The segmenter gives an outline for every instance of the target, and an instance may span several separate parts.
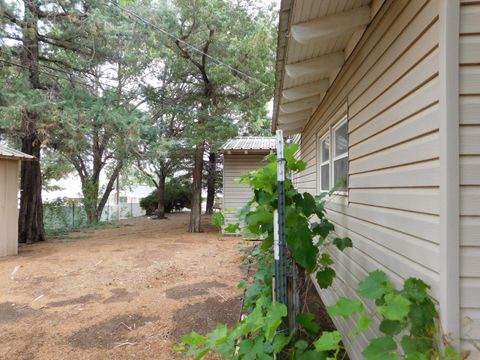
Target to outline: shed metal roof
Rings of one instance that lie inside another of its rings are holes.
[[[9,159],[27,160],[31,160],[35,159],[35,157],[24,153],[20,151],[13,149],[10,148],[0,144],[0,158]]]
[[[254,151],[262,151],[267,152],[275,149],[276,145],[276,141],[275,137],[237,137],[227,141],[222,147],[223,152],[232,151],[245,151],[249,150]]]

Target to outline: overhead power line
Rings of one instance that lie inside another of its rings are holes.
[[[89,86],[88,84],[72,79],[67,78],[53,73],[44,71],[39,69],[38,72],[45,75],[53,77],[70,82],[72,82],[85,86]],[[13,62],[2,59],[0,59],[0,62],[2,62],[8,65],[17,67],[22,68],[27,70],[31,69],[27,66]],[[40,68],[43,65],[39,65]],[[48,69],[53,69],[49,67],[48,67]],[[62,70],[57,70],[60,71]]]
[[[223,66],[238,74],[257,82],[263,85],[267,86],[268,85],[259,79],[252,76],[242,71],[237,69],[230,65],[217,58],[210,55],[204,52],[200,49],[181,39],[164,29],[158,25],[146,19],[134,12],[119,5],[115,2],[111,3],[119,9],[143,23],[154,28],[162,33],[175,40],[187,46],[194,51],[209,58],[210,59]]]

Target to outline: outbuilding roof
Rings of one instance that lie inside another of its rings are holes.
[[[8,159],[27,160],[31,160],[35,159],[35,157],[24,153],[20,151],[13,149],[10,148],[0,144],[0,158]]]
[[[222,147],[223,152],[240,152],[247,151],[268,152],[275,149],[276,145],[275,137],[237,137],[227,141]]]

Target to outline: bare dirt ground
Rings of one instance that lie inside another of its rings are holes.
[[[220,239],[215,229],[206,227],[205,232],[200,234],[186,233],[188,214],[175,214],[164,220],[135,219],[123,222],[117,227],[96,231],[88,237],[51,240],[46,243],[20,247],[19,255],[0,259],[0,359],[180,359],[184,357],[172,350],[182,334],[195,330],[202,333],[213,329],[217,322],[232,324],[239,320],[242,292],[236,286],[244,274],[240,257],[241,240],[231,237]]]

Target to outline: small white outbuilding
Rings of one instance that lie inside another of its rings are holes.
[[[20,160],[33,160],[34,157],[16,150],[0,145],[0,256],[16,255],[18,251],[18,204],[19,176]]]
[[[252,197],[252,193],[248,186],[239,183],[238,179],[249,172],[257,169],[265,164],[264,157],[275,149],[275,137],[237,137],[227,141],[222,148],[224,156],[223,178],[224,200],[223,208],[225,219],[225,225],[239,222],[236,214]]]

